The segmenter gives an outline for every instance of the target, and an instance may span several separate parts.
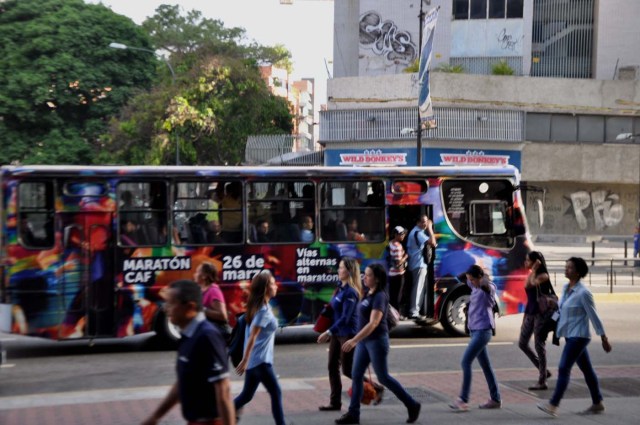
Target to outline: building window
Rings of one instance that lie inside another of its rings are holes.
[[[454,20],[481,19],[492,19],[519,18],[523,18],[523,0],[453,0],[453,7],[452,12]]]

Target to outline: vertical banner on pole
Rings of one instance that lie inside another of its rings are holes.
[[[439,6],[426,13],[424,25],[423,36],[423,42],[421,48],[421,57],[419,71],[419,106],[420,124],[423,129],[435,128],[437,125],[433,110],[430,89],[429,70],[433,47],[433,41],[439,8]]]

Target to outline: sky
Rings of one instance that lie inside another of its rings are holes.
[[[130,18],[139,25],[145,18],[154,14],[156,8],[162,4],[179,4],[185,11],[198,10],[204,17],[223,21],[226,27],[241,27],[245,29],[247,38],[263,45],[283,44],[292,54],[293,70],[292,77],[296,80],[303,78],[315,78],[315,111],[319,110],[320,104],[326,103],[326,81],[328,77],[325,61],[332,62],[333,36],[333,8],[334,4],[332,0],[294,0],[292,5],[281,5],[279,0],[94,0],[85,0],[86,3],[102,3],[117,13]],[[332,70],[331,63],[328,70]]]

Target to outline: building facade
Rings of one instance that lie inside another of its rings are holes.
[[[616,0],[609,2],[594,0],[434,0],[422,2],[423,10],[440,6],[432,59],[432,70],[444,64],[464,66],[465,74],[431,72],[431,90],[438,127],[422,133],[422,165],[511,164],[519,168],[526,183],[546,188],[544,223],[538,222],[537,193],[526,194],[528,220],[535,235],[630,236],[640,216],[640,137],[632,137],[640,133],[640,84],[636,74],[640,53],[635,41],[640,37],[640,28],[632,22],[640,13],[640,2]],[[328,109],[320,113],[320,143],[325,146],[325,164],[348,166],[386,163],[399,166],[416,164],[417,97],[419,82],[416,75],[401,72],[418,57],[420,0],[346,0],[335,2],[334,77],[328,84]],[[515,71],[515,76],[490,75],[492,65],[503,60]]]

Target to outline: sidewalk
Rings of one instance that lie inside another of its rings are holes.
[[[461,378],[460,371],[412,373],[403,373],[394,375],[423,406],[419,423],[492,424],[524,424],[543,423],[553,419],[537,409],[536,404],[549,398],[552,390],[536,393],[528,391],[527,387],[535,381],[536,373],[532,368],[496,370],[504,407],[500,410],[482,411],[474,407],[486,399],[486,384],[480,371],[474,372],[471,400],[472,411],[465,413],[452,413],[447,403],[458,394]],[[74,393],[3,398],[0,404],[0,424],[7,425],[55,424],[76,425],[132,425],[137,423],[156,407],[166,387],[143,388]],[[562,424],[626,424],[637,423],[640,398],[640,367],[597,367],[607,411],[602,415],[584,416],[576,414],[591,404],[585,383],[578,369],[573,371],[572,380],[561,406],[558,419]],[[326,400],[329,391],[328,379],[281,379],[287,424],[300,425],[332,424],[340,412],[319,412],[316,407]],[[400,424],[406,421],[406,408],[387,390],[384,401],[380,406],[363,406],[361,418],[362,424]],[[251,403],[246,407],[241,421],[242,425],[261,425],[273,423],[270,414],[270,400],[268,394],[261,388]],[[174,408],[161,424],[168,425],[184,424],[178,408]],[[238,394],[241,381],[233,381],[233,393]],[[343,397],[343,413],[348,403],[346,393]],[[550,382],[552,389],[556,380],[552,378]],[[555,377],[556,369],[552,369]]]

